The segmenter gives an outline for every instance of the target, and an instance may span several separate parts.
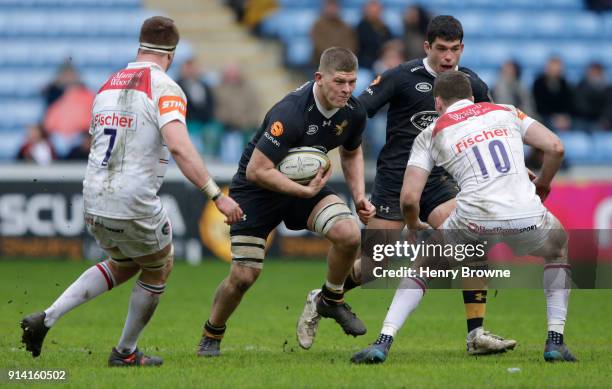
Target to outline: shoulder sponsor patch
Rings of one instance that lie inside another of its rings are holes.
[[[432,86],[430,83],[426,82],[420,82],[415,85],[415,89],[421,92],[428,92],[432,90]]]
[[[179,112],[182,116],[186,116],[186,104],[185,100],[180,97],[176,96],[161,96],[158,103],[158,107],[160,112],[160,115],[164,115],[171,112],[175,111]]]
[[[518,117],[520,120],[524,120],[527,116],[525,113],[520,110],[521,109],[516,108],[516,113]]]
[[[283,124],[279,121],[275,121],[270,127],[270,132],[273,136],[278,137],[282,135],[284,131],[284,129]]]
[[[147,94],[148,98],[152,98],[151,89],[151,70],[148,68],[138,68],[134,69],[124,69],[119,71],[112,75],[100,89],[97,93],[100,93],[106,90],[127,89],[137,90]]]

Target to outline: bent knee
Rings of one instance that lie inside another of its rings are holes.
[[[228,280],[228,283],[234,288],[238,290],[243,293],[247,291],[255,282],[260,274],[261,270],[250,267],[240,266],[232,266],[232,270]]]
[[[327,234],[328,239],[336,246],[342,247],[346,249],[355,250],[359,248],[361,240],[361,232],[358,225],[354,219],[345,219],[337,222]]]

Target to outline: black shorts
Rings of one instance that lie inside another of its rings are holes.
[[[270,191],[254,186],[235,188],[230,187],[229,195],[239,204],[244,213],[243,219],[230,227],[230,236],[243,235],[266,239],[270,232],[282,222],[291,230],[302,230],[307,228],[307,221],[313,209],[324,197],[337,194],[327,184],[317,195],[311,198],[298,198]]]
[[[404,171],[392,173],[394,175],[393,179],[389,178],[390,173],[378,174],[376,176],[374,186],[371,197],[371,202],[376,208],[376,218],[395,221],[403,221],[403,218],[400,207],[400,201],[401,185],[397,185],[397,177],[400,173],[403,179]],[[438,206],[456,197],[459,189],[455,180],[443,169],[436,167],[433,170],[428,179],[421,196],[419,217],[421,221],[426,222],[430,213]]]

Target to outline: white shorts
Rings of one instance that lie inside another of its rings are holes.
[[[489,248],[498,243],[505,243],[512,249],[515,255],[520,256],[532,253],[543,247],[547,243],[554,243],[558,241],[559,245],[564,244],[565,233],[561,224],[554,215],[547,211],[539,216],[525,218],[505,220],[470,220],[459,217],[454,211],[445,221],[439,229],[445,230],[444,237],[445,241],[455,244],[476,242],[481,243],[486,241]]]
[[[172,242],[172,230],[170,221],[163,207],[158,214],[149,218],[130,220],[113,219],[85,213],[85,223],[90,234],[93,235],[100,247],[105,250],[117,248],[125,258],[133,258],[152,254],[161,250]]]

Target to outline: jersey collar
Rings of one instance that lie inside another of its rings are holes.
[[[315,92],[317,87],[316,81],[314,84],[313,82],[313,87],[312,91],[316,106],[319,111],[326,119],[330,119],[336,112],[338,112],[339,108],[334,108],[330,110],[326,110],[320,103]]]
[[[434,71],[428,63],[427,57],[423,58],[423,64],[427,72],[431,74],[434,78],[435,77],[437,76],[437,72]],[[452,70],[458,70],[458,65]]]
[[[128,63],[127,68],[136,68],[149,67],[156,68],[159,70],[163,71],[163,69],[158,64],[151,62],[145,61],[141,61],[143,62],[132,62]]]
[[[470,100],[468,99],[463,99],[454,103],[447,108],[446,113],[447,113],[459,110],[467,106],[475,104]]]

